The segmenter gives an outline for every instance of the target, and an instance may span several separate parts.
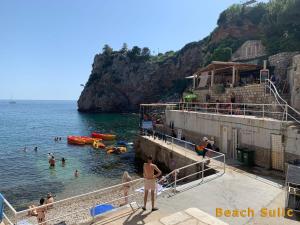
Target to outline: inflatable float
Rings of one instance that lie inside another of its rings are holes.
[[[105,141],[109,141],[114,140],[116,139],[116,135],[110,134],[105,134],[94,132],[90,135],[94,138],[100,138]]]
[[[127,148],[125,147],[118,147],[110,146],[112,147],[107,147],[106,150],[108,154],[121,154],[127,152]]]
[[[98,141],[94,141],[93,144],[93,148],[97,149],[101,149],[105,148],[105,146],[102,142]]]

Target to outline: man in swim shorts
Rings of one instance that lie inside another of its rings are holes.
[[[157,178],[161,175],[161,171],[159,169],[156,165],[152,163],[152,158],[150,155],[147,159],[147,163],[144,163],[143,169],[144,183],[144,207],[141,209],[146,210],[146,206],[149,189],[151,192],[151,197],[152,207],[152,211],[155,211],[159,209],[157,208],[155,208],[154,205],[154,197],[156,186],[156,178]],[[156,170],[156,175],[155,173]]]

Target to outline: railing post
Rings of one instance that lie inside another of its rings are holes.
[[[202,176],[202,184],[204,180],[204,162],[203,160],[201,165],[202,169],[202,174],[201,172]]]
[[[174,192],[176,192],[177,184],[177,169],[175,169],[174,173],[175,171],[174,178]]]
[[[231,116],[233,113],[233,104],[231,102]]]
[[[285,119],[287,122],[288,118],[288,105],[286,103],[285,108]]]
[[[244,103],[244,110],[243,108],[244,113],[244,117],[246,115],[245,108],[246,107]]]
[[[172,139],[172,149],[173,151],[174,140],[173,136]]]
[[[263,103],[263,119],[265,116],[264,117],[265,114],[265,108],[264,107],[265,105]]]

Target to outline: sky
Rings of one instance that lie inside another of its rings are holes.
[[[77,100],[82,90],[81,84],[87,83],[95,54],[101,52],[104,44],[109,44],[113,49],[119,50],[124,42],[131,46],[149,47],[154,53],[180,49],[187,43],[200,40],[210,34],[216,26],[219,14],[229,6],[235,3],[240,3],[240,0],[0,0],[0,99],[64,100]]]

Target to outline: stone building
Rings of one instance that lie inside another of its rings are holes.
[[[265,48],[260,40],[248,40],[235,52],[233,53],[231,61],[241,61],[250,60],[261,57],[266,55],[266,51]]]

